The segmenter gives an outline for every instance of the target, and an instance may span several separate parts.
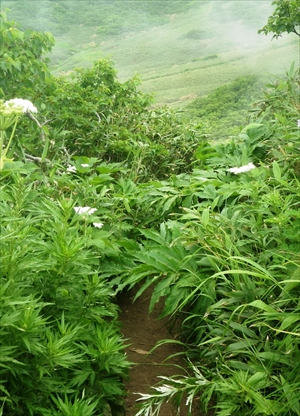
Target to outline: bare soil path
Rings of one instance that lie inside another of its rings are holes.
[[[129,345],[126,350],[129,360],[134,363],[129,374],[129,379],[126,384],[126,389],[128,393],[126,400],[126,416],[135,416],[137,412],[138,408],[136,400],[141,397],[135,393],[150,393],[151,387],[157,385],[160,379],[156,376],[168,376],[180,374],[184,374],[184,362],[182,356],[177,356],[165,362],[166,358],[174,354],[181,352],[180,346],[170,343],[161,346],[154,350],[151,354],[147,354],[156,344],[158,341],[166,339],[174,339],[176,334],[171,334],[168,329],[168,319],[157,319],[162,311],[162,303],[158,303],[151,314],[149,314],[149,304],[151,296],[151,288],[149,288],[133,303],[134,296],[136,292],[134,289],[128,292],[121,294],[118,302],[121,309],[119,317],[122,324],[121,330]],[[160,416],[171,416],[178,415],[176,411],[170,404],[166,404],[160,411]],[[180,416],[187,416],[187,407],[183,404],[180,410]]]

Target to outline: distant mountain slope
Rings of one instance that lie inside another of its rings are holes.
[[[97,28],[98,33],[104,35],[114,35],[122,33],[125,31],[133,31],[140,30],[151,25],[157,25],[165,23],[171,14],[184,12],[194,5],[195,0],[169,0],[165,1],[149,0],[125,0],[127,1],[113,0],[43,0],[38,2],[35,0],[1,0],[1,9],[10,8],[13,18],[21,22],[26,26],[36,30],[51,31],[55,36],[61,34],[68,32],[71,28],[80,25]]]
[[[146,92],[155,92],[158,103],[164,103],[177,107],[183,106],[198,97],[204,96],[219,86],[230,82],[240,76],[255,74],[261,79],[266,79],[269,73],[279,74],[289,67],[292,61],[298,61],[298,40],[291,35],[271,42],[271,37],[256,34],[258,30],[265,24],[271,12],[271,0],[262,1],[242,0],[150,1],[97,1],[93,0],[77,1],[25,1],[20,0],[8,1],[2,0],[2,8],[9,6],[12,10],[10,16],[26,26],[30,26],[38,30],[51,30],[57,40],[51,57],[53,72],[57,74],[66,74],[75,67],[90,66],[93,61],[103,57],[110,57],[116,65],[121,81],[139,73],[143,81],[140,89]]]

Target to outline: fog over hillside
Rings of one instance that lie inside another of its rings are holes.
[[[138,73],[143,81],[141,88],[146,92],[155,92],[159,102],[177,105],[192,97],[206,94],[218,86],[230,81],[241,75],[255,73],[262,77],[267,77],[268,73],[278,74],[285,72],[292,62],[299,59],[298,40],[293,35],[285,36],[277,40],[272,40],[272,36],[258,35],[258,31],[266,22],[272,11],[271,0],[258,1],[248,0],[205,0],[169,2],[145,1],[128,1],[124,2],[110,1],[73,0],[57,2],[49,1],[10,1],[2,0],[1,8],[9,7],[11,11],[10,16],[17,19],[23,26],[39,30],[51,31],[55,36],[56,44],[50,57],[54,74],[67,74],[75,67],[88,67],[99,58],[110,58],[116,66],[120,80],[125,80]]]

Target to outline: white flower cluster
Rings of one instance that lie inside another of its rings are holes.
[[[78,206],[79,207],[74,207],[75,212],[80,215],[83,214],[91,215],[98,210],[95,208],[88,207],[84,207]]]
[[[247,172],[257,167],[251,162],[248,164],[240,167],[236,167],[228,169],[228,173],[229,172],[236,174],[236,175],[242,173]]]
[[[69,165],[66,170],[68,172],[75,173],[77,170],[75,166]]]
[[[300,120],[297,120],[297,127],[300,128]]]
[[[137,143],[139,147],[149,147],[149,144],[147,143],[143,143],[145,142],[138,141]]]
[[[97,209],[95,208],[87,207],[89,206],[85,207],[77,206],[79,207],[74,207],[75,212],[80,215],[84,214],[89,215],[91,215],[97,211]],[[93,227],[101,229],[104,225],[104,224],[100,222],[93,222]]]
[[[7,109],[8,108],[15,110],[20,110],[24,113],[30,112],[32,113],[36,113],[38,112],[36,107],[28,100],[16,98],[5,102],[4,105]]]
[[[100,222],[100,223],[93,222],[93,226],[97,228],[102,228],[104,224]]]
[[[65,170],[70,173],[75,173],[77,172],[77,168],[76,167],[72,165],[68,165],[67,169]],[[91,165],[87,164],[82,164],[81,165],[83,168],[87,168]]]

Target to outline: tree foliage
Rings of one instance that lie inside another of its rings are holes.
[[[263,33],[266,35],[269,33],[273,33],[273,38],[277,38],[281,36],[284,32],[290,33],[294,33],[300,37],[300,32],[299,28],[300,22],[300,4],[298,0],[276,0],[272,3],[275,7],[273,14],[269,17],[268,22],[258,33]]]
[[[29,98],[35,99],[43,93],[43,85],[50,76],[50,72],[48,65],[49,59],[44,55],[51,51],[54,41],[53,36],[49,33],[43,33],[34,31],[29,29],[24,31],[20,29],[19,25],[12,21],[8,21],[5,12],[1,12],[0,17],[0,93],[6,96],[11,95],[7,98],[14,98],[21,95],[26,96]]]
[[[111,61],[104,59],[94,63],[92,68],[74,70],[71,79],[53,77],[50,73],[44,53],[50,51],[53,43],[53,38],[50,34],[18,30],[14,22],[8,22],[2,14],[3,24],[0,31],[4,43],[2,54],[8,57],[0,69],[0,83],[5,98],[15,97],[21,94],[30,99],[39,107],[40,113],[51,141],[50,151],[52,155],[62,151],[69,154],[99,157],[109,162],[125,162],[127,167],[136,167],[137,177],[150,176],[160,178],[167,176],[171,172],[176,173],[190,168],[193,153],[199,141],[205,137],[202,126],[187,122],[179,114],[167,108],[153,108],[152,96],[143,94],[138,90],[139,80],[136,76],[123,83],[118,81],[117,73]],[[24,129],[19,129],[17,135],[22,135],[22,140],[31,154],[38,156],[42,150],[43,143],[40,139],[41,132],[23,120]],[[16,39],[21,39],[19,45]]]

